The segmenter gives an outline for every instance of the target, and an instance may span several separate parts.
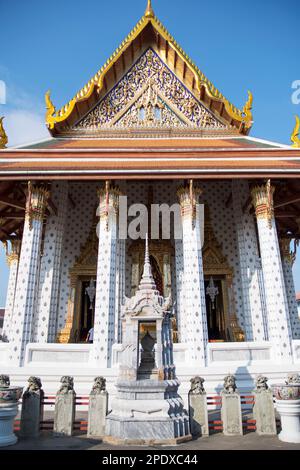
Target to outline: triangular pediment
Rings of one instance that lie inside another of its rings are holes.
[[[46,92],[46,120],[48,128],[53,136],[74,134],[74,129],[95,107],[104,102],[108,94],[113,94],[116,87],[137,61],[150,47],[156,54],[181,82],[187,93],[191,93],[194,97],[210,114],[203,113],[210,119],[212,115],[214,120],[224,126],[226,134],[248,134],[252,124],[252,96],[249,91],[249,98],[242,110],[238,109],[226,99],[223,95],[207,78],[198,68],[178,44],[151,10],[146,10],[145,14],[103,66],[73,98],[57,111],[50,98],[50,92]],[[195,118],[190,126],[187,122],[187,127],[203,128]],[[108,113],[104,126],[109,126],[110,117]],[[120,96],[120,101],[124,98]]]
[[[219,119],[200,102],[184,85],[150,47],[139,59],[124,77],[117,84],[112,91],[107,94],[94,109],[90,112],[78,123],[74,126],[74,130],[84,129],[86,131],[106,128],[119,127],[123,128],[158,127],[190,127],[204,129],[228,129],[229,127]]]

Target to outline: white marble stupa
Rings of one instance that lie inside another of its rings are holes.
[[[170,319],[172,315],[170,310],[171,304],[170,298],[164,299],[157,290],[152,273],[149,256],[148,241],[146,236],[145,260],[143,274],[138,290],[132,298],[126,300],[122,313],[122,319],[124,330],[124,338],[122,346],[118,380],[116,385],[117,389],[117,396],[112,401],[112,409],[106,420],[106,440],[111,442],[143,444],[147,443],[170,444],[190,439],[189,421],[187,413],[184,409],[183,401],[178,394],[179,382],[176,377],[173,361],[173,345]]]

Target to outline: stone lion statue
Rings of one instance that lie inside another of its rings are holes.
[[[106,392],[106,380],[104,377],[100,376],[99,376],[94,379],[94,383],[92,388],[92,392],[91,393],[95,395],[100,394]]]
[[[39,377],[31,376],[28,380],[28,386],[27,391],[34,392],[38,392],[42,387],[41,379]]]
[[[69,376],[63,376],[60,381],[62,385],[58,391],[58,394],[62,395],[67,394],[70,392],[74,392],[74,381],[73,377]]]
[[[24,397],[43,395],[41,379],[39,377],[31,376],[28,380],[28,386],[24,393]]]
[[[205,382],[204,378],[203,378],[199,376],[195,376],[190,380],[191,384],[190,393],[193,394],[201,395],[205,393],[205,390],[203,384]]]
[[[230,374],[224,377],[224,384],[222,393],[227,394],[233,394],[235,393],[237,388],[236,384],[236,380],[234,376]]]
[[[9,387],[10,385],[10,379],[8,375],[0,375],[0,387]]]
[[[299,384],[300,382],[300,374],[294,373],[290,373],[292,374],[288,374],[286,382],[286,384]]]
[[[261,392],[269,389],[267,382],[268,380],[268,378],[262,375],[258,375],[256,379],[256,392]]]

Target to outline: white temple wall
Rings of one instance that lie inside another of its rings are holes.
[[[219,244],[221,245],[223,254],[226,258],[229,265],[234,270],[233,283],[233,287],[235,311],[240,327],[245,330],[244,310],[242,288],[238,249],[238,243],[235,228],[234,212],[232,204],[226,207],[226,202],[230,195],[232,187],[231,179],[213,182],[200,182],[200,186],[203,190],[203,194],[200,198],[200,202],[202,201],[209,206],[212,225],[214,232]]]
[[[232,205],[227,208],[225,204],[230,194],[232,187],[231,179],[227,181],[207,182],[199,181],[199,185],[203,190],[203,194],[199,201],[209,205],[211,218],[215,234],[218,241],[222,246],[222,251],[228,262],[234,271],[233,286],[235,309],[239,323],[242,329],[245,329],[243,296],[239,256],[237,235],[235,229],[234,210]],[[152,183],[153,189],[153,203],[161,204],[164,203],[171,205],[178,201],[176,193],[181,181],[156,181]],[[149,186],[147,182],[140,181],[127,183],[126,193],[128,197],[128,206],[134,203],[139,203],[148,204],[148,190]],[[132,265],[131,258],[128,252],[131,241],[128,241],[126,249],[126,296],[131,297],[131,269]],[[177,303],[177,309],[180,305],[180,298],[179,285],[176,289],[176,278],[175,257],[172,263],[172,297]]]
[[[51,190],[51,197],[57,209],[57,215],[53,214],[48,217],[46,227],[42,252],[42,257],[40,267],[39,283],[38,300],[38,307],[35,313],[33,339],[34,341],[44,343],[55,341],[60,282],[61,262],[62,245],[66,227],[66,219],[70,212],[70,208],[68,200],[68,182],[62,181],[53,184]]]
[[[288,303],[289,308],[290,320],[292,334],[292,338],[298,340],[300,337],[300,320],[298,314],[298,309],[296,299],[296,293],[293,275],[292,266],[292,262],[286,259],[283,259],[282,262],[283,271],[285,284]]]
[[[232,187],[232,181],[202,181],[198,183],[204,192],[199,201],[209,205],[211,219],[216,238],[222,246],[222,251],[228,262],[234,271],[233,286],[235,309],[240,326],[245,331],[247,340],[252,340],[250,324],[253,317],[253,311],[251,319],[249,312],[245,310],[245,300],[243,294],[243,289],[241,268],[237,234],[235,228],[234,208],[232,204],[226,206]],[[69,291],[69,271],[74,264],[76,259],[90,232],[97,205],[97,191],[100,186],[98,182],[70,182],[69,187],[69,194],[75,204],[74,208],[69,202],[61,256],[61,268],[56,331],[55,334],[63,328],[66,320]],[[178,201],[176,193],[181,181],[164,181],[151,182],[153,189],[153,203],[165,203],[171,205]],[[128,198],[128,207],[132,204],[138,203],[149,204],[149,184],[145,181],[131,181],[123,184],[122,191]],[[125,273],[125,296],[131,296],[131,258],[128,251],[132,241],[126,241]],[[177,302],[178,309],[180,304],[179,292],[176,286],[176,278],[175,257],[172,257],[172,299]],[[252,232],[247,240],[251,245],[249,256],[256,253],[257,247],[255,247],[256,237],[252,226]],[[45,260],[52,249],[46,235],[44,250]],[[259,293],[259,274],[257,269],[257,279],[254,283],[253,288],[254,296],[256,289]],[[247,236],[250,229],[250,224],[246,232]],[[259,309],[260,300],[258,299],[257,304]],[[44,307],[41,303],[40,313]],[[44,275],[41,271],[41,281]],[[248,317],[243,316],[245,311]]]
[[[247,180],[234,180],[232,183],[233,196],[232,203],[234,212],[235,224],[235,229],[238,241],[238,250],[240,266],[243,298],[244,317],[245,333],[246,341],[260,341],[267,340],[266,312],[263,302],[263,285],[260,285],[259,278],[259,259],[258,244],[253,215],[249,214],[248,211],[243,211],[243,207],[249,196],[249,185]]]
[[[81,248],[87,240],[96,213],[97,205],[97,191],[100,185],[99,182],[71,182],[69,185],[69,196],[74,202],[74,207],[70,204],[67,216],[64,241],[63,240],[61,271],[60,290],[58,309],[57,328],[57,333],[64,327],[67,314],[67,308],[69,293],[70,282],[69,275],[69,271],[75,263],[76,257],[80,255]]]

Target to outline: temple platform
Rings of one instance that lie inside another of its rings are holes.
[[[187,397],[190,386],[190,378],[197,375],[204,376],[206,389],[208,394],[216,393],[222,389],[224,374],[231,372],[236,376],[238,387],[241,392],[248,392],[253,389],[256,375],[261,374],[266,375],[269,379],[269,384],[284,380],[289,372],[299,372],[300,364],[300,340],[292,340],[293,352],[293,361],[280,363],[272,358],[272,346],[266,342],[222,343],[208,343],[208,367],[193,366],[188,360],[188,347],[184,344],[174,344],[174,359],[177,365],[177,376],[181,384],[179,392],[187,406]],[[118,374],[118,363],[119,345],[114,345],[113,363],[111,368],[103,368],[89,360],[93,344],[43,344],[31,343],[27,345],[25,362],[23,367],[14,367],[9,364],[7,352],[9,347],[9,343],[0,343],[0,370],[2,374],[9,374],[13,385],[26,385],[28,377],[32,375],[39,376],[42,380],[44,390],[48,394],[56,393],[61,376],[70,375],[74,376],[75,389],[78,394],[86,395],[90,393],[94,377],[101,375],[107,378],[107,387],[111,400],[116,394],[115,384]]]

